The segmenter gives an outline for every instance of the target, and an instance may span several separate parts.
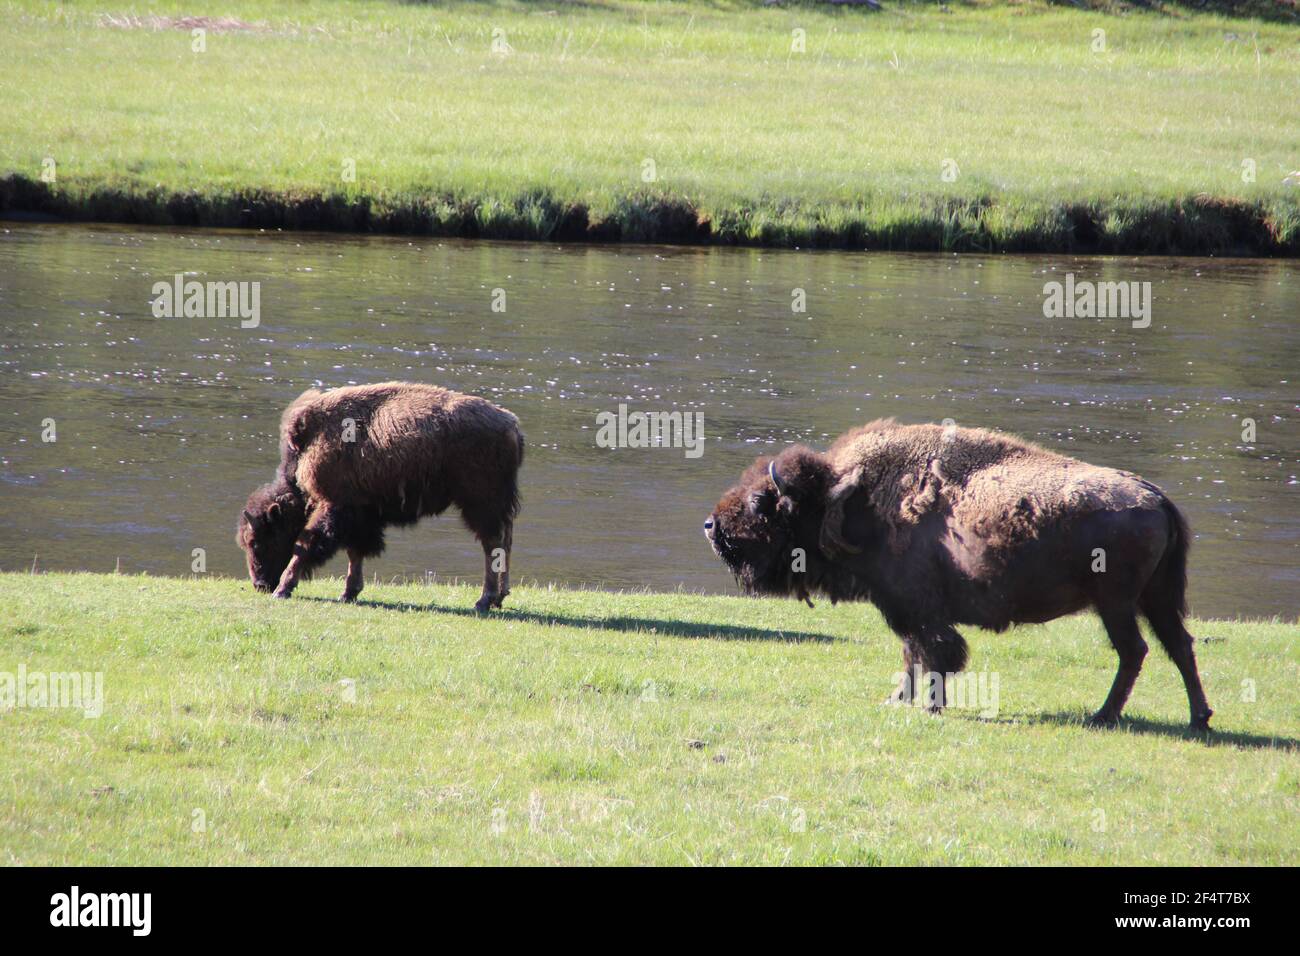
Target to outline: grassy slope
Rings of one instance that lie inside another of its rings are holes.
[[[1000,673],[1001,708],[995,721],[954,710],[940,718],[882,704],[897,657],[896,642],[867,608],[664,594],[617,594],[525,588],[510,597],[508,612],[483,621],[467,612],[475,592],[448,586],[370,586],[358,607],[334,604],[338,581],[311,582],[288,604],[253,595],[242,582],[83,575],[0,575],[0,671],[95,669],[106,672],[106,714],[96,721],[65,710],[0,711],[0,846],[4,863],[448,863],[452,862],[1290,864],[1300,861],[1300,722],[1295,693],[1300,656],[1293,624],[1198,622],[1202,670],[1220,729],[1212,744],[1182,736],[1186,704],[1173,666],[1153,653],[1120,732],[1087,731],[1077,721],[1105,696],[1115,659],[1093,619],[1082,617],[1000,636],[973,634],[972,668]],[[1257,701],[1242,702],[1242,680],[1256,681]],[[356,703],[345,702],[339,680],[355,680]],[[207,832],[191,832],[196,808],[207,817]]]
[[[725,3],[596,1],[582,4],[464,3],[403,5],[373,0],[233,0],[220,10],[259,29],[208,33],[206,53],[193,54],[188,30],[112,29],[102,16],[192,15],[181,1],[118,5],[0,0],[0,173],[15,173],[0,189],[0,205],[107,219],[395,230],[522,238],[672,239],[925,248],[1300,252],[1300,199],[1281,179],[1300,164],[1294,96],[1300,63],[1295,25],[1206,15],[1108,14],[1027,4],[981,7],[893,4],[885,12]],[[59,162],[53,188],[36,181],[45,156]],[[493,29],[501,29],[511,53],[491,54]],[[792,29],[806,30],[806,53],[791,53]],[[640,180],[645,158],[656,161],[657,182]],[[1241,182],[1245,158],[1256,161],[1257,182]],[[940,179],[944,159],[957,162],[957,182]],[[356,183],[342,181],[344,159],[356,160]],[[1106,30],[1106,52],[1091,50],[1097,27]]]

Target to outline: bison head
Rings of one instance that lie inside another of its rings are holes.
[[[306,522],[305,506],[301,496],[296,489],[281,479],[263,486],[252,493],[239,520],[236,541],[245,550],[250,578],[258,591],[273,591],[292,556],[294,543]]]
[[[760,458],[742,475],[741,482],[726,492],[703,526],[710,544],[749,594],[794,595],[808,602],[808,591],[817,580],[821,556],[818,549],[832,469],[825,457],[802,446],[791,447],[773,459]]]

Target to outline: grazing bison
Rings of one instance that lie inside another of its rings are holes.
[[[1192,728],[1206,731],[1211,714],[1197,673],[1192,637],[1184,627],[1186,570],[1190,533],[1183,516],[1158,487],[1128,472],[1092,466],[991,431],[929,425],[902,426],[884,419],[846,433],[824,454],[796,445],[772,459],[760,458],[723,497],[704,526],[710,544],[750,593],[809,595],[818,591],[833,600],[871,600],[902,640],[905,676],[891,699],[910,702],[918,692],[913,672],[943,675],[963,669],[968,647],[953,625],[968,624],[1001,631],[1016,623],[1041,623],[1090,607],[1098,612],[1120,660],[1110,693],[1091,723],[1116,724],[1148,652],[1136,618],[1140,610],[1181,673],[1189,698]],[[941,679],[930,690],[933,710],[945,704]]]
[[[524,439],[515,415],[483,399],[428,385],[393,382],[302,393],[283,413],[280,429],[281,461],[275,480],[252,493],[238,523],[237,541],[246,552],[250,576],[256,588],[287,599],[301,577],[329,559],[341,546],[350,558],[343,601],[354,600],[363,587],[362,559],[382,553],[385,526],[413,524],[425,515],[438,515],[453,503],[484,548],[486,577],[477,610],[499,607],[509,591],[509,564],[513,522],[519,507],[517,473],[524,456]]]

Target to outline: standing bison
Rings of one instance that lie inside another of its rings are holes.
[[[280,429],[281,461],[275,480],[252,493],[238,524],[237,541],[245,549],[250,577],[257,588],[287,599],[302,576],[329,559],[341,546],[350,558],[343,601],[354,600],[363,587],[362,559],[382,553],[385,526],[413,524],[425,515],[438,515],[453,503],[483,547],[486,579],[476,610],[500,607],[509,590],[509,565],[513,521],[519,509],[517,474],[524,456],[524,439],[515,415],[481,398],[421,384],[393,382],[302,393],[283,413]]]
[[[1109,695],[1090,723],[1109,726],[1118,722],[1147,652],[1136,617],[1140,610],[1180,671],[1189,697],[1192,729],[1207,730],[1211,713],[1199,680],[1191,636],[1183,626],[1189,529],[1182,515],[1158,487],[1130,473],[1088,465],[996,432],[929,425],[903,426],[884,419],[846,433],[824,455],[798,445],[772,459],[760,458],[723,497],[704,526],[712,547],[750,593],[809,595],[818,591],[833,600],[870,600],[902,640],[905,676],[891,699],[910,702],[918,692],[913,673],[948,675],[964,668],[968,647],[953,625],[968,624],[1001,631],[1013,624],[1043,622],[1090,607],[1098,612],[1120,661]],[[944,705],[942,679],[929,690],[935,711]]]

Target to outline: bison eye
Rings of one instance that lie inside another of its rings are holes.
[[[776,497],[768,492],[759,492],[751,495],[749,501],[749,509],[752,513],[769,516],[773,513],[775,509]]]

